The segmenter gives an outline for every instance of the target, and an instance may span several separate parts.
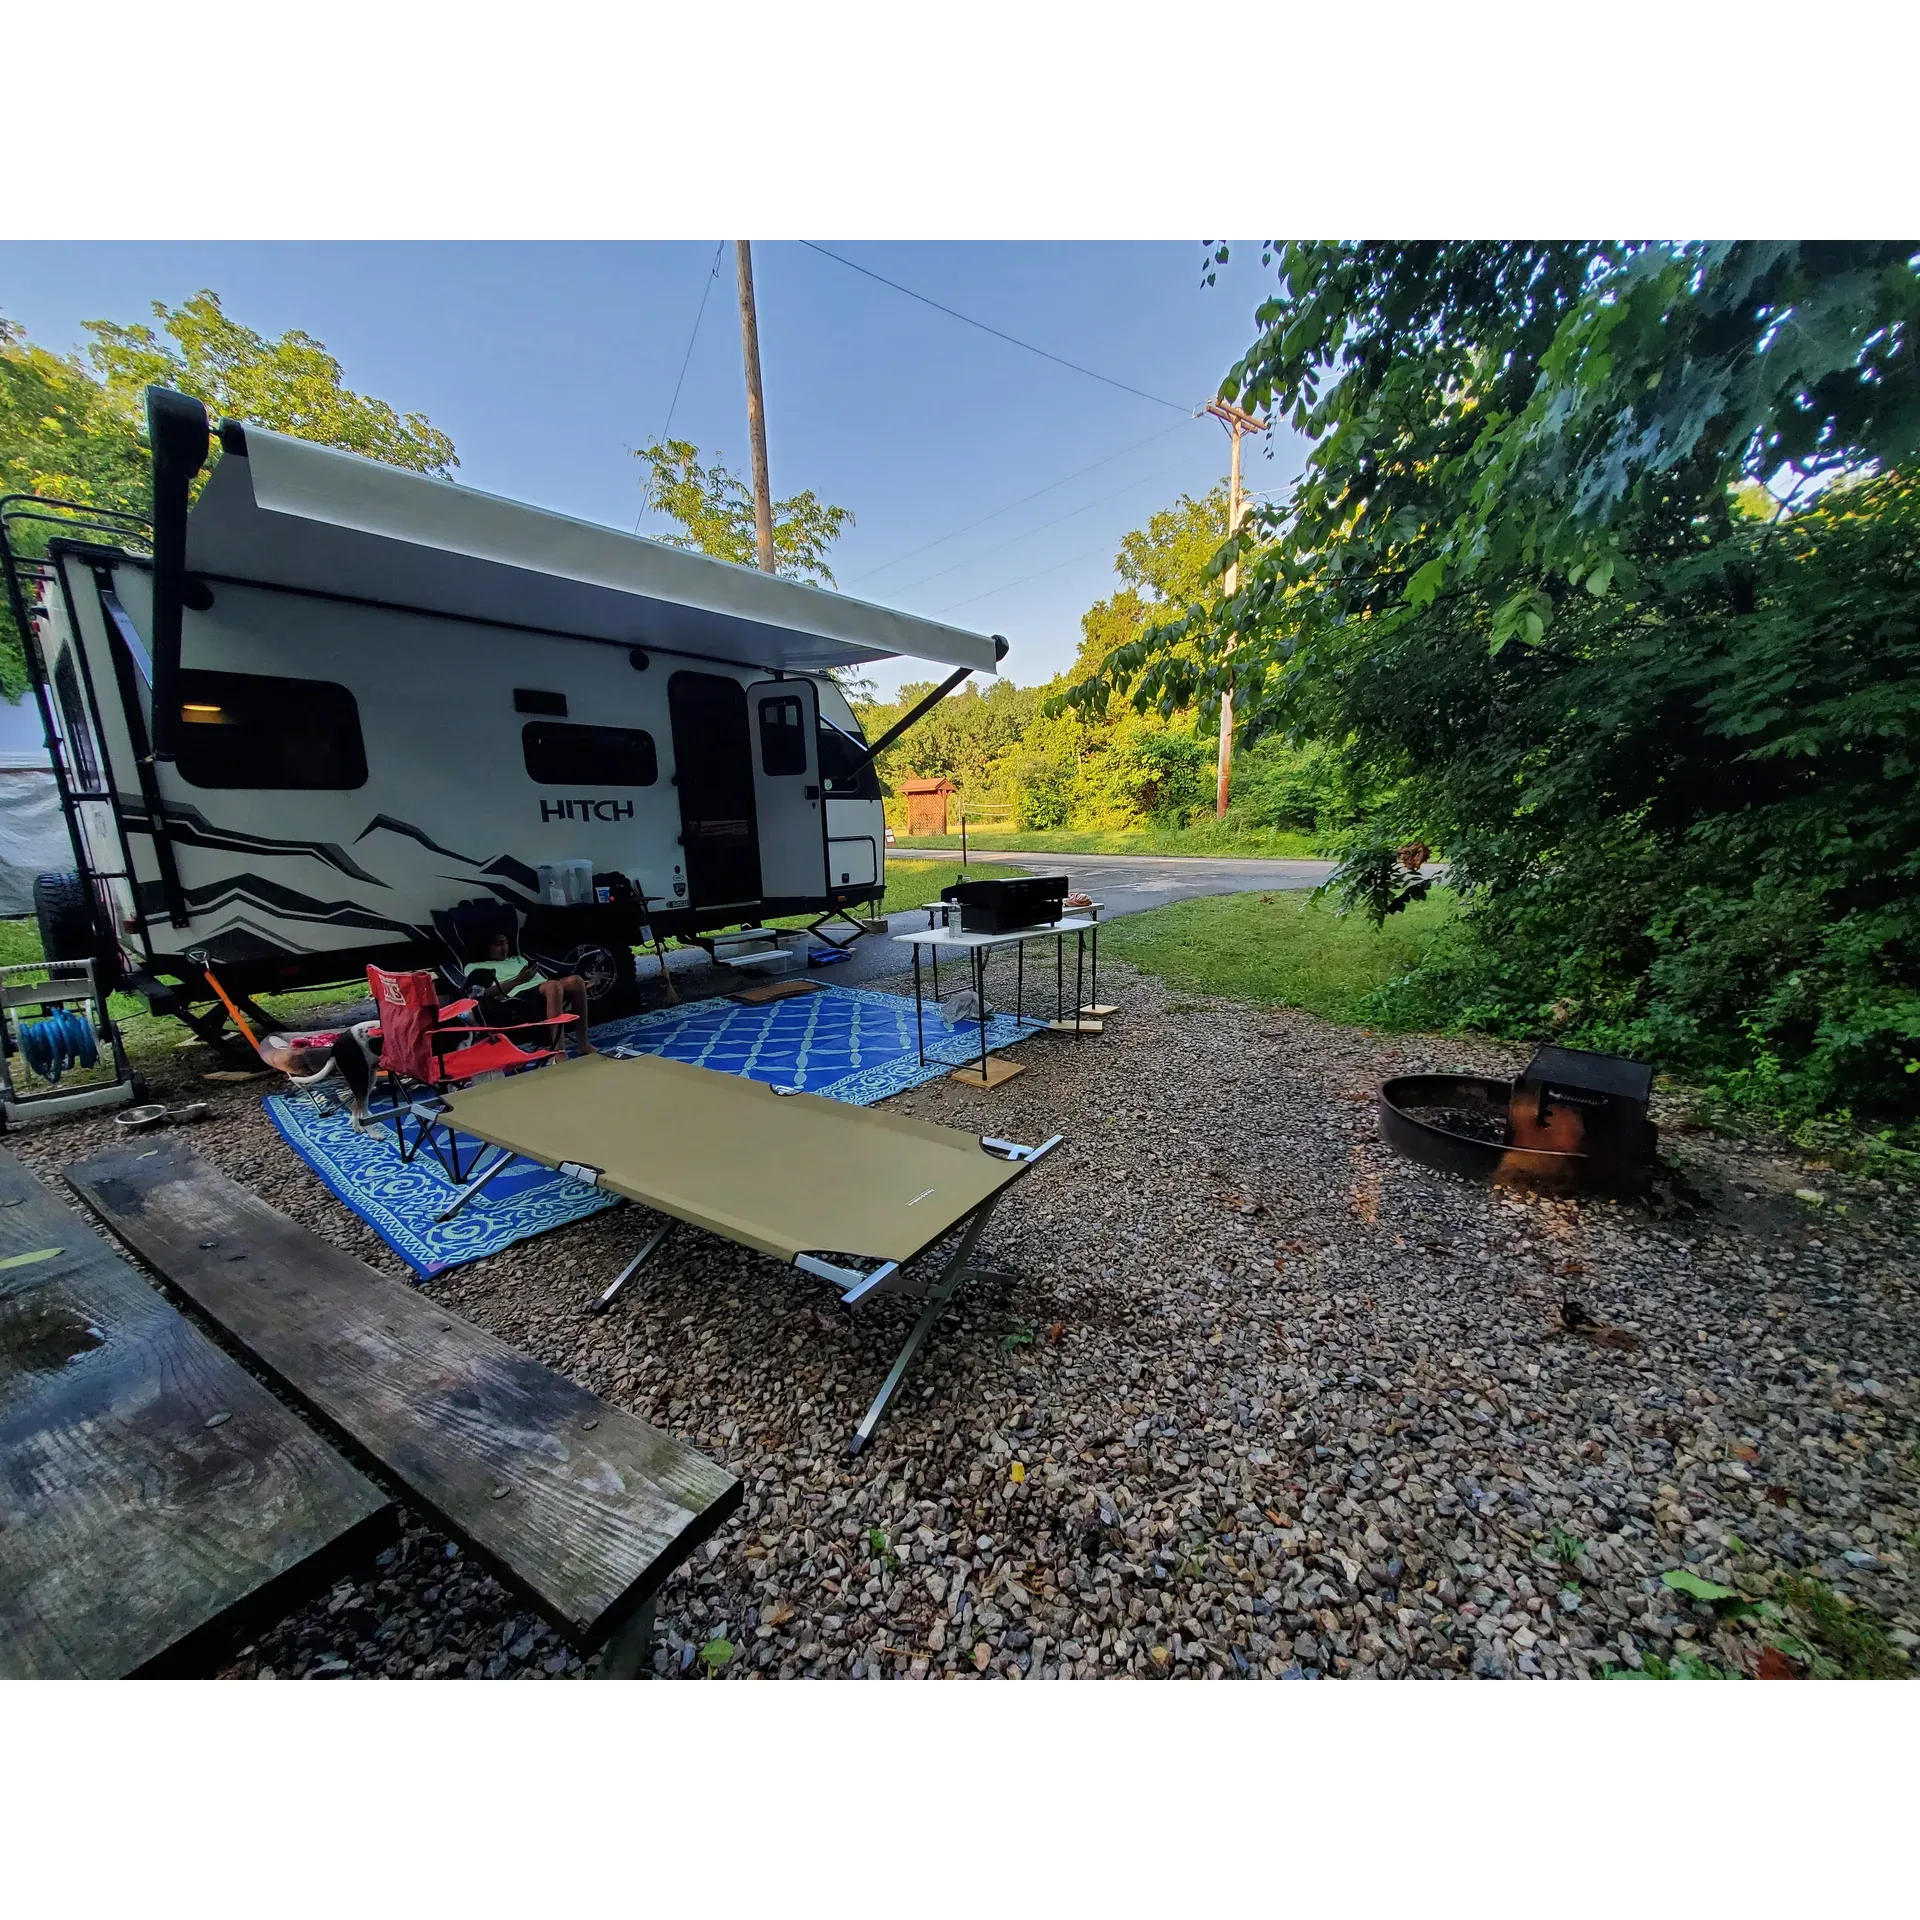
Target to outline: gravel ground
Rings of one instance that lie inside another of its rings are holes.
[[[1029,1071],[987,1096],[941,1079],[895,1102],[923,1119],[1066,1144],[1009,1195],[981,1251],[1007,1275],[969,1288],[924,1351],[865,1455],[850,1462],[844,1445],[913,1317],[897,1302],[849,1315],[830,1290],[727,1243],[688,1238],[598,1320],[582,1304],[634,1247],[644,1222],[624,1209],[441,1277],[436,1298],[727,1464],[747,1483],[744,1509],[662,1592],[656,1670],[700,1675],[702,1646],[730,1641],[726,1675],[1574,1677],[1611,1671],[1904,1672],[1920,1626],[1909,1570],[1920,1543],[1913,1199],[1790,1156],[1671,1126],[1663,1144],[1674,1175],[1654,1207],[1530,1199],[1474,1188],[1401,1161],[1380,1144],[1369,1095],[1383,1076],[1432,1067],[1511,1073],[1519,1052],[1333,1028],[1303,1014],[1181,999],[1115,965],[1109,985],[1122,1010],[1098,1041],[1043,1034],[1018,1050]],[[275,1626],[228,1669],[235,1675],[578,1675],[583,1664],[454,1544],[414,1521],[376,1566]],[[260,1090],[182,1083],[217,1102],[192,1144],[258,1193],[387,1274],[404,1266],[297,1163],[259,1111]],[[101,1148],[113,1125],[92,1119],[8,1140],[46,1174]],[[1733,1593],[1696,1600],[1662,1583],[1677,1568]]]

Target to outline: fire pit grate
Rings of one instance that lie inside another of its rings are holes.
[[[1397,1151],[1435,1169],[1494,1184],[1523,1185],[1556,1192],[1587,1190],[1623,1194],[1644,1192],[1654,1170],[1657,1130],[1645,1116],[1652,1069],[1620,1057],[1543,1047],[1518,1081],[1463,1074],[1405,1075],[1382,1083],[1376,1102],[1384,1137]]]

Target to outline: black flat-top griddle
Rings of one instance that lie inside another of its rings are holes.
[[[959,882],[942,890],[941,899],[960,908],[960,932],[998,934],[1039,926],[1052,925],[1062,918],[1069,881],[1065,876],[1038,876],[1022,878]]]

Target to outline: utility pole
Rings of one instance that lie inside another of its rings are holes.
[[[1241,476],[1241,439],[1245,433],[1265,431],[1266,423],[1236,407],[1217,400],[1208,404],[1206,411],[1224,424],[1229,432],[1231,443],[1229,503],[1229,535],[1237,534],[1243,515]],[[1223,819],[1228,811],[1234,718],[1231,690],[1222,693],[1217,763],[1216,815]],[[1238,591],[1239,573],[1237,559],[1225,574],[1225,592],[1229,599]]]
[[[775,572],[772,513],[759,346],[749,241],[739,239],[736,243],[737,280],[746,381],[754,489],[758,563],[762,572]]]

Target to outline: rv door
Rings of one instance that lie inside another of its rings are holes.
[[[748,688],[763,900],[821,900],[827,895],[827,860],[824,797],[817,750],[818,694],[812,681],[798,678],[756,683]]]

